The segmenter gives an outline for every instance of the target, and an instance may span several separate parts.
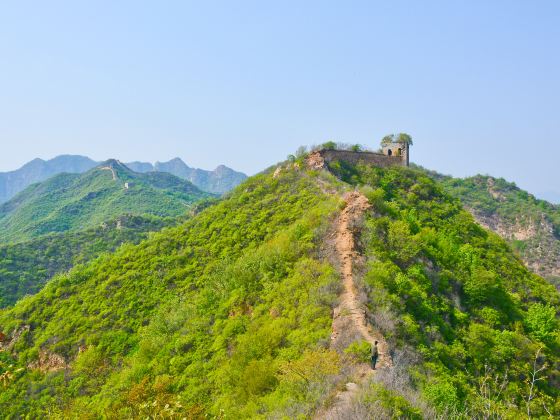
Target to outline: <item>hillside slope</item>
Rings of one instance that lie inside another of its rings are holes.
[[[100,226],[76,232],[67,232],[45,235],[28,241],[12,244],[0,245],[0,308],[13,304],[24,295],[34,294],[40,290],[48,280],[58,273],[64,272],[78,264],[83,264],[97,257],[103,253],[112,252],[124,243],[137,243],[148,237],[149,232],[158,231],[167,226],[178,224],[181,219],[175,218],[164,218],[153,216],[136,216],[124,215],[104,223]]]
[[[0,329],[5,335],[0,353],[5,389],[0,395],[0,410],[9,417],[148,417],[309,418],[343,399],[342,410],[328,410],[329,418],[366,418],[370,416],[418,418],[458,413],[489,416],[558,413],[559,354],[557,309],[560,299],[558,293],[542,279],[528,271],[501,238],[480,228],[460,204],[422,173],[404,168],[331,167],[345,183],[326,172],[303,170],[301,162],[250,179],[225,199],[180,225],[53,279],[41,292],[17,303],[13,308],[0,312]],[[383,337],[389,349],[382,352],[390,361],[373,374],[367,367],[369,334]],[[538,368],[546,361],[545,378],[536,382],[527,405],[525,381],[536,357]],[[347,197],[357,186],[365,200],[355,217],[345,217],[351,204]],[[502,390],[491,390],[494,376],[504,378]],[[344,295],[350,298],[349,311],[364,310],[358,317],[347,313]],[[349,321],[348,328],[337,329],[337,319]],[[346,246],[337,241],[350,235],[354,238]],[[367,335],[355,320],[366,323]],[[340,393],[345,383],[352,392]]]
[[[560,207],[538,199],[515,185],[504,180],[482,175],[463,179],[452,178],[431,173],[444,187],[448,193],[460,199],[464,205],[475,217],[479,223],[495,232],[508,241],[519,254],[529,268],[536,273],[548,279],[560,288]]]
[[[0,173],[0,203],[7,201],[31,184],[43,181],[59,173],[82,173],[96,166],[96,162],[84,156],[72,155],[61,155],[49,160],[35,159],[27,163],[20,168],[13,171]]]
[[[32,185],[9,201],[0,206],[0,239],[2,243],[26,240],[49,233],[81,230],[99,225],[105,221],[124,214],[137,215],[149,214],[157,216],[177,216],[183,214],[193,202],[209,196],[188,182],[168,174],[162,173],[139,174],[132,171],[118,161],[110,160],[83,174],[59,174],[41,183]]]

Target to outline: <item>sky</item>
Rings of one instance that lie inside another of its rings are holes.
[[[540,197],[560,202],[558,158],[560,150],[560,1],[499,0],[485,1],[242,1],[30,1],[0,2],[0,171],[13,170],[35,157],[47,159],[60,154],[83,154],[100,161],[112,157],[124,160],[163,161],[178,156],[191,166],[211,169],[222,163],[251,175],[281,160],[302,145],[318,144],[330,140],[376,147],[387,133],[407,132],[415,139],[410,160],[430,169],[460,177],[483,173],[506,178]]]

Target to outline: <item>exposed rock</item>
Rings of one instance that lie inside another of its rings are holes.
[[[14,330],[10,338],[4,333],[2,333],[4,339],[0,339],[0,351],[6,351],[11,352],[14,346],[20,338],[24,333],[30,330],[30,325],[24,325]]]
[[[494,179],[490,177],[489,177],[487,181],[487,186],[488,191],[493,198],[499,201],[503,202],[507,201],[507,197],[500,191],[496,188]]]
[[[311,169],[318,170],[325,168],[326,165],[323,156],[317,151],[309,154],[307,158],[306,157],[306,162],[307,166]]]
[[[512,221],[504,219],[496,213],[484,214],[471,208],[467,208],[473,215],[480,225],[496,233],[505,239],[511,242],[519,241],[522,245],[518,251],[526,266],[532,271],[545,278],[560,277],[560,244],[554,232],[554,226],[543,212],[537,218],[525,216],[517,217]]]
[[[64,369],[68,366],[67,365],[63,357],[55,353],[51,353],[46,351],[41,350],[39,354],[39,359],[29,364],[28,367],[30,369],[37,369],[43,373],[52,372]]]
[[[539,224],[534,220],[524,217],[520,218],[516,218],[514,223],[507,222],[502,219],[495,213],[488,215],[484,215],[469,208],[468,210],[473,214],[479,223],[486,228],[493,231],[508,240],[518,240],[523,241],[535,237],[541,231],[552,233],[552,225],[546,221],[543,214]]]

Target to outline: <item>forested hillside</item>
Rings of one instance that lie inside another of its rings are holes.
[[[49,279],[57,273],[66,271],[78,264],[83,264],[105,252],[111,252],[124,243],[137,243],[148,237],[149,232],[158,231],[165,227],[179,223],[181,219],[175,218],[163,218],[155,216],[135,216],[125,215],[101,224],[100,226],[77,232],[56,233],[13,244],[0,245],[0,308],[6,306],[14,304],[17,300],[27,294],[33,294],[40,290]]]
[[[548,279],[560,288],[560,207],[538,199],[515,185],[502,179],[479,175],[474,177],[459,179],[440,175],[432,172],[431,174],[440,182],[448,193],[460,199],[464,205],[482,225],[494,231],[507,240],[532,271]]]
[[[559,416],[560,352],[558,320],[559,294],[549,283],[528,271],[502,238],[481,228],[459,202],[421,171],[404,168],[385,169],[335,164],[330,168],[339,178],[326,171],[307,170],[303,158],[249,179],[229,196],[179,226],[155,234],[137,245],[129,245],[53,279],[44,289],[0,313],[2,386],[0,410],[6,417],[123,418],[309,418],[339,404],[341,390],[350,381],[354,387],[337,419],[358,413],[364,418],[479,417],[490,418]],[[341,267],[348,267],[333,240],[342,225],[358,244],[343,255],[356,260],[351,277],[363,307],[362,319],[387,342],[389,363],[374,372],[363,363],[369,353],[368,337],[333,331],[342,292]],[[339,224],[344,200],[354,189],[369,205],[362,205],[363,219]]]
[[[139,174],[132,171],[117,161],[110,160],[83,174],[59,174],[43,182],[32,185],[4,204],[0,205],[0,243],[16,242],[32,239],[44,234],[60,232],[77,231],[97,226],[106,221],[125,214],[136,215],[148,214],[161,217],[184,215],[192,203],[209,196],[187,181],[182,180],[170,174],[162,173]]]

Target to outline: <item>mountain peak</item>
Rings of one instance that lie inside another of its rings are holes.
[[[110,158],[100,164],[100,165],[111,166],[119,166],[123,164],[118,160],[113,158],[112,158]]]
[[[116,170],[120,170],[129,172],[133,172],[131,169],[119,160],[112,158],[109,159],[97,165],[97,169],[98,168],[108,167]]]
[[[186,166],[187,168],[188,166],[181,158],[177,157],[176,157],[166,162],[168,163],[181,164]]]

